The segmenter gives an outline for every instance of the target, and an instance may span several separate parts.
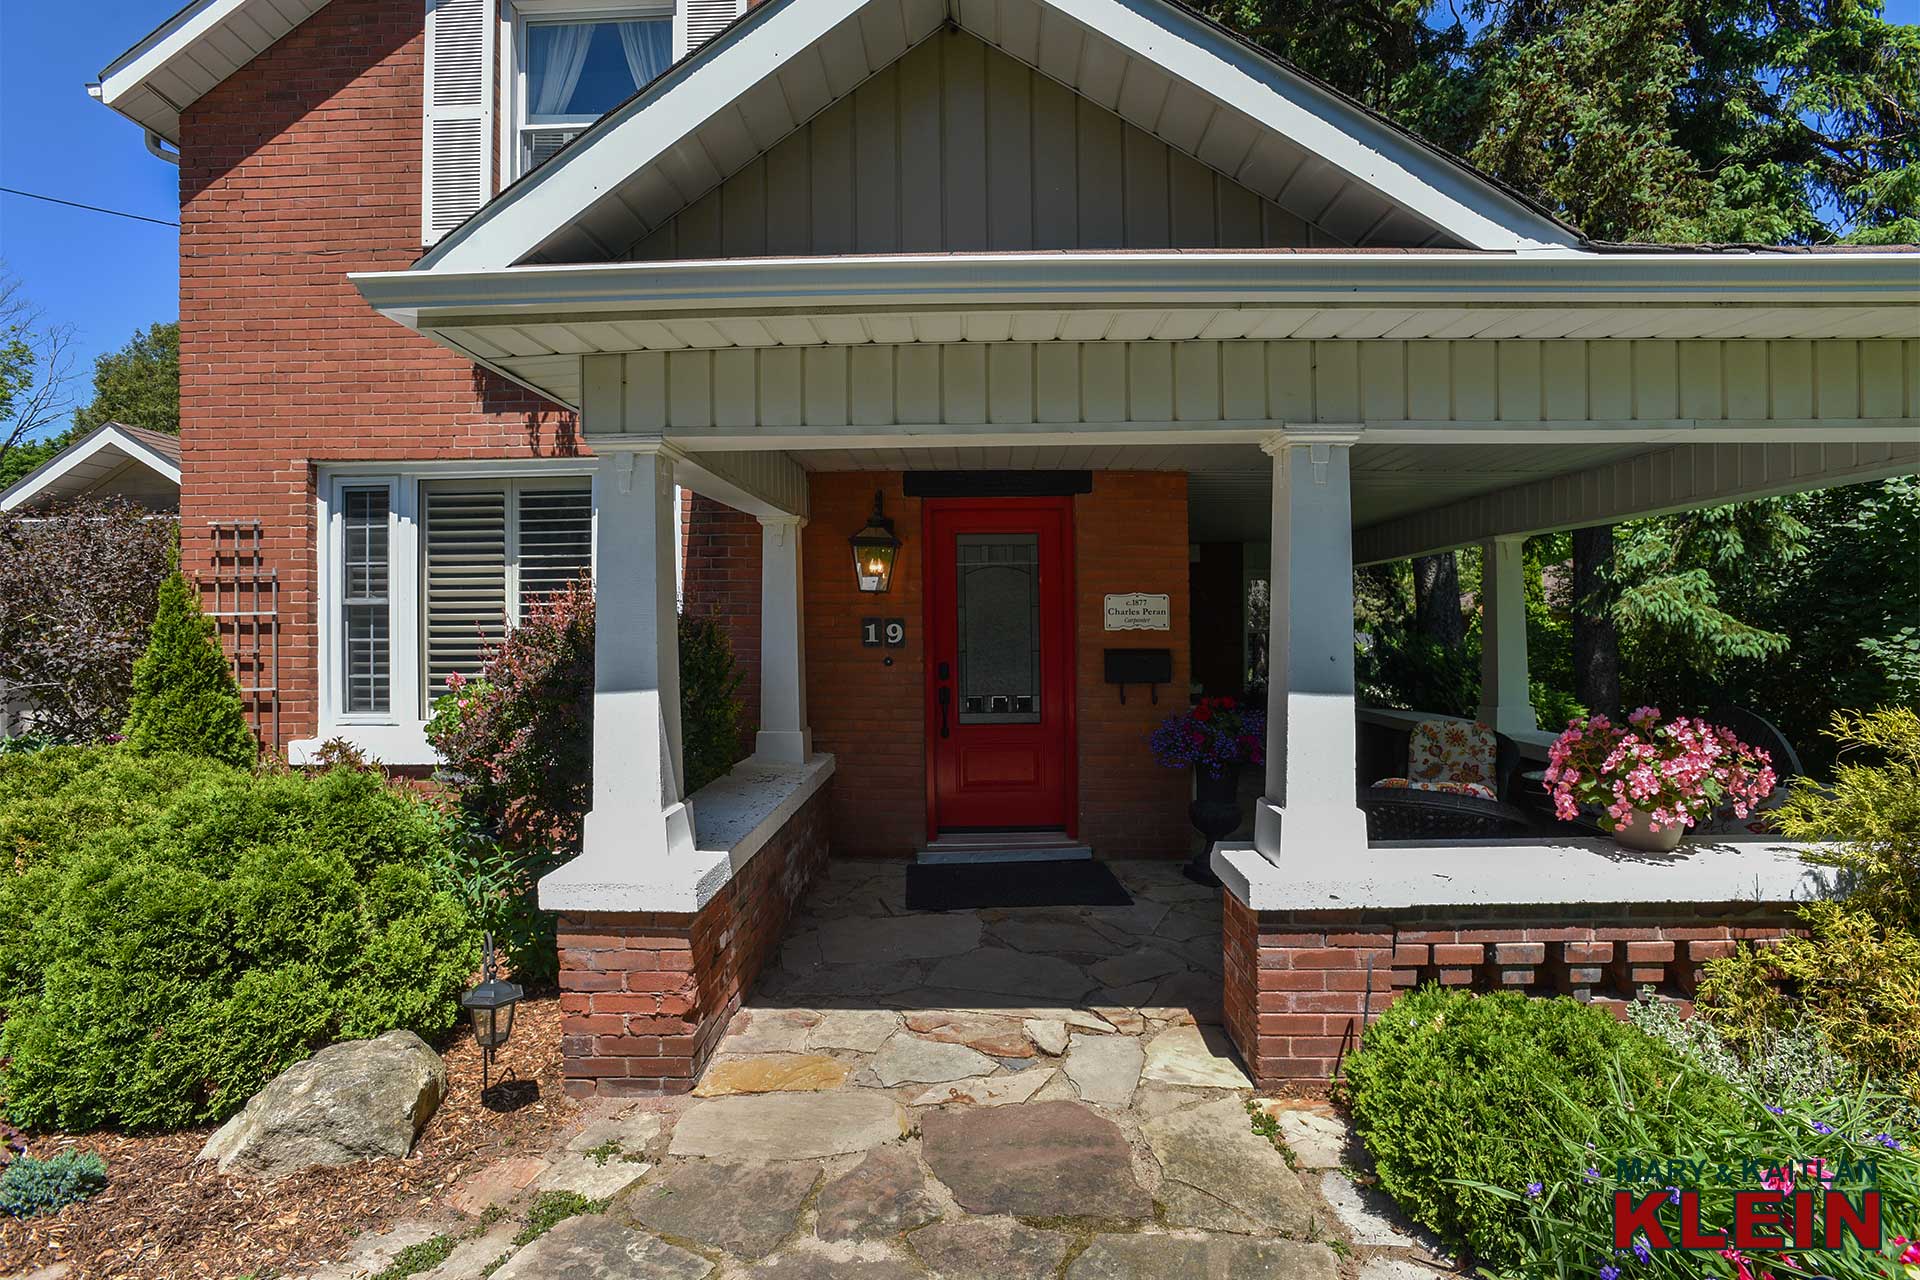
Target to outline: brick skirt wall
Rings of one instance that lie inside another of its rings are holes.
[[[1342,1057],[1356,1047],[1365,1017],[1383,1012],[1400,993],[1430,981],[1479,991],[1512,990],[1541,995],[1567,994],[1618,1012],[1645,985],[1682,1001],[1695,993],[1705,961],[1729,954],[1739,941],[1775,940],[1793,928],[1782,908],[1750,903],[1657,910],[1641,907],[1430,908],[1397,912],[1254,912],[1223,891],[1224,1007],[1228,1030],[1261,1088],[1327,1082]]]
[[[680,1093],[692,1088],[751,986],[779,944],[789,919],[827,859],[828,786],[816,792],[713,900],[696,913],[565,913],[558,920],[564,1073],[566,1091],[576,1097]]]

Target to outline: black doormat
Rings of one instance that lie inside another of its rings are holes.
[[[907,865],[905,903],[908,910],[945,911],[1002,907],[1131,906],[1133,900],[1105,863],[1089,859],[1051,861]]]

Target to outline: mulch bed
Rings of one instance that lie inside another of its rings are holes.
[[[442,1050],[451,1090],[409,1156],[332,1169],[313,1169],[269,1184],[220,1174],[194,1160],[212,1128],[138,1138],[109,1133],[36,1135],[28,1143],[30,1153],[42,1157],[70,1147],[99,1152],[108,1164],[108,1186],[89,1200],[52,1215],[22,1220],[0,1217],[0,1276],[64,1261],[73,1267],[69,1280],[230,1280],[308,1270],[342,1255],[349,1241],[370,1226],[436,1213],[437,1200],[474,1169],[502,1156],[541,1147],[543,1135],[563,1124],[577,1108],[562,1092],[559,998],[550,995],[521,1004],[512,1040],[495,1059],[495,1082],[510,1072],[515,1083],[499,1088],[481,1103],[481,1056],[463,1024]]]

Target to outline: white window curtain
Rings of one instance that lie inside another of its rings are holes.
[[[550,116],[563,114],[582,75],[596,28],[595,24],[556,24],[545,29],[545,50],[537,71],[538,82],[532,109],[533,115]]]
[[[629,21],[616,24],[627,66],[637,88],[646,86],[671,64],[671,23],[660,21],[635,22]]]

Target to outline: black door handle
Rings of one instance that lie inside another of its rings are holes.
[[[949,737],[948,710],[951,694],[950,688],[943,686],[938,689],[938,701],[940,713],[940,736],[944,739]]]

